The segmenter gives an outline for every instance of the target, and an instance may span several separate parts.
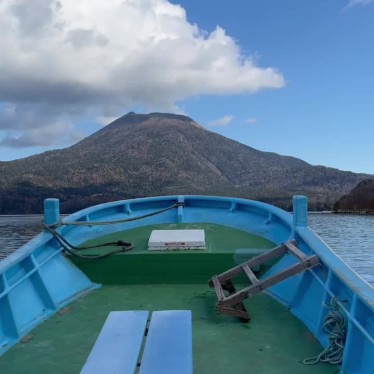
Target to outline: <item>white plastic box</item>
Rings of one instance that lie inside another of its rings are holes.
[[[205,249],[205,234],[204,230],[197,229],[199,230],[153,230],[150,237],[148,244],[148,250],[186,250],[191,249],[196,250],[201,249]]]

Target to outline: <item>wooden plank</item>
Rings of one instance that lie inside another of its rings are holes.
[[[296,264],[284,270],[254,284],[239,291],[235,294],[226,297],[224,301],[222,301],[222,305],[225,306],[233,305],[238,303],[249,297],[254,295],[273,285],[294,275],[304,271],[309,268],[318,265],[319,261],[317,256],[314,255],[309,257],[304,261]]]
[[[221,284],[217,276],[213,276],[215,277],[212,277],[213,284],[214,286],[218,301],[220,302],[225,299],[225,295]]]
[[[285,245],[287,248],[289,253],[295,256],[298,260],[302,261],[306,259],[307,257],[307,255],[305,254],[298,248],[290,242],[285,243]]]
[[[251,318],[245,307],[243,303],[242,302],[233,306],[224,306],[218,305],[217,304],[216,309],[218,313],[226,314],[231,316],[238,317],[246,321],[250,321],[252,319]]]
[[[241,302],[233,306],[227,307],[223,306],[219,303],[216,304],[216,308],[217,312],[225,314],[232,315],[238,317],[244,322],[248,322],[252,319],[251,318],[243,302]],[[237,292],[236,291],[235,287],[232,282],[232,280],[227,280],[222,286],[223,289],[229,292],[230,296],[231,295]]]
[[[109,313],[104,325],[80,374],[122,373],[127,374],[133,374],[137,366],[138,359],[146,327],[149,311],[114,311]]]
[[[148,334],[140,367],[139,374],[193,374],[192,345],[192,317],[190,309],[189,310],[159,311],[153,312],[149,328]],[[102,373],[110,373],[106,371]]]
[[[245,273],[253,285],[254,284],[258,282],[258,281],[257,277],[255,275],[252,270],[251,270],[247,264],[245,264],[242,266]]]
[[[250,267],[254,267],[270,260],[281,256],[287,252],[287,249],[283,243],[282,245],[276,247],[269,251],[255,257],[247,261],[242,264],[235,267],[217,276],[221,283],[223,283],[227,280],[230,279],[243,272],[242,265],[246,264]]]

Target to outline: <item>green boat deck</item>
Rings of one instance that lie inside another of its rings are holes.
[[[129,252],[121,253],[96,261],[91,261],[75,257],[71,258],[74,263],[83,270],[92,281],[102,284],[112,285],[125,284],[177,284],[206,283],[211,276],[220,273],[273,247],[274,243],[255,235],[239,230],[212,224],[162,224],[142,227],[109,235],[86,242],[82,245],[93,245],[121,240],[133,243],[135,248]],[[148,241],[152,230],[164,230],[179,229],[205,229],[206,250],[161,251],[147,251]],[[99,255],[114,249],[105,247],[81,251],[84,255]]]
[[[195,374],[230,373],[337,373],[337,367],[327,364],[307,366],[302,363],[303,359],[316,355],[323,349],[303,324],[299,321],[283,306],[264,293],[251,298],[245,302],[252,319],[249,323],[242,323],[239,319],[224,315],[217,315],[215,311],[216,296],[214,290],[208,287],[207,281],[211,276],[232,266],[257,253],[272,247],[272,243],[240,231],[213,225],[197,225],[206,229],[207,247],[206,251],[196,251],[157,253],[146,253],[146,244],[151,230],[159,227],[146,227],[101,238],[96,242],[120,239],[131,241],[136,245],[134,251],[95,261],[73,260],[88,274],[92,274],[95,281],[100,280],[104,285],[99,289],[79,298],[32,331],[18,344],[0,358],[0,373],[62,373],[72,374],[80,372],[110,311],[121,310],[146,310],[150,311],[187,309],[192,311],[193,327],[193,365]],[[178,266],[181,261],[185,266]]]

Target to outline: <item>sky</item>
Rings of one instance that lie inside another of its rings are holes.
[[[359,172],[374,174],[374,0],[216,0],[0,0],[0,161],[7,161],[74,144],[126,113],[173,112],[187,115],[206,128],[257,149],[300,158],[312,164]]]

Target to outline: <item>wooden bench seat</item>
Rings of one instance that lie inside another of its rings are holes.
[[[106,321],[80,374],[101,374],[106,373],[117,374],[134,374],[140,360],[140,374],[192,374],[193,370],[192,361],[192,322],[191,311],[159,311],[153,312],[145,342],[143,357],[139,360],[148,318],[148,311],[130,311],[110,312]]]

